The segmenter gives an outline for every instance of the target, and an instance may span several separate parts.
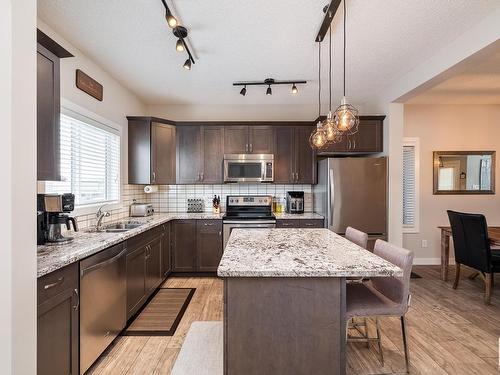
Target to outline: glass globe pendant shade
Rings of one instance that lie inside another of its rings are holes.
[[[341,104],[335,111],[335,121],[337,130],[342,133],[346,133],[350,135],[355,134],[358,130],[359,124],[359,120],[358,111],[355,107],[348,103],[346,97],[343,97]]]
[[[310,136],[309,141],[310,144],[313,149],[320,149],[326,146],[327,144],[327,140],[325,132],[323,131],[321,122],[318,122],[316,129],[312,132]]]
[[[329,112],[326,119],[322,122],[322,128],[324,132],[326,135],[327,141],[330,143],[337,143],[341,142],[342,138],[342,134],[338,131],[335,121],[334,117],[331,111],[329,111]]]

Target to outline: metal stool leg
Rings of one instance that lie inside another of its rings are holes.
[[[406,372],[408,375],[410,372],[410,359],[408,347],[407,338],[407,331],[406,326],[405,315],[401,316],[401,324],[403,340],[405,358]]]

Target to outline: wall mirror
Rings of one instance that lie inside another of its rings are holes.
[[[495,194],[495,151],[435,151],[433,160],[434,176],[434,194]]]

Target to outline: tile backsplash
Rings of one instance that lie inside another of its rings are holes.
[[[146,203],[152,203],[156,212],[187,212],[187,199],[199,198],[204,200],[206,213],[212,211],[212,200],[215,194],[221,197],[221,207],[223,212],[225,211],[226,199],[226,195],[249,195],[253,194],[260,195],[270,195],[277,198],[284,203],[285,195],[287,191],[304,191],[305,195],[305,211],[310,213],[313,209],[312,190],[311,185],[295,185],[273,184],[217,184],[213,185],[163,185],[158,187],[158,191],[154,193],[146,194]]]
[[[144,186],[138,185],[129,185],[127,184],[122,186],[122,198],[120,207],[112,209],[103,208],[109,212],[112,216],[104,218],[103,222],[111,222],[126,218],[129,216],[129,207],[135,198],[139,202],[143,202],[147,200],[146,194],[144,192]],[[80,229],[84,229],[95,225],[97,220],[95,212],[90,214],[76,215],[73,216],[77,219]],[[78,214],[78,211],[75,212]]]

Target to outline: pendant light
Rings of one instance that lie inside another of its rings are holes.
[[[359,122],[358,110],[348,102],[346,95],[346,0],[343,0],[343,6],[344,10],[343,19],[344,23],[343,38],[343,97],[340,106],[336,109],[335,114],[335,118],[336,128],[341,132],[351,135],[355,134],[358,130]]]
[[[327,141],[326,134],[323,130],[322,122],[319,119],[316,127],[311,134],[309,140],[310,146],[314,149],[321,149],[327,145]],[[318,47],[318,117],[322,116],[321,115],[321,42],[319,42]]]
[[[332,112],[332,43],[331,26],[329,29],[329,111],[326,119],[322,123],[323,131],[325,132],[328,142],[333,143],[338,143],[342,141],[342,134],[338,131],[333,113]]]

